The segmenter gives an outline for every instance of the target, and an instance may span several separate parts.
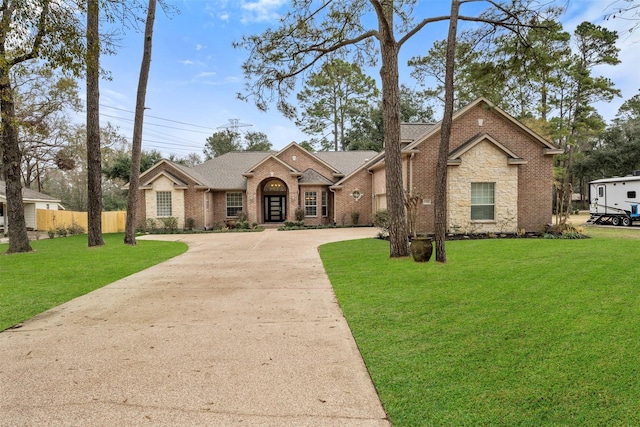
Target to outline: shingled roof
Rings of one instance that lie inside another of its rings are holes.
[[[432,123],[401,123],[401,141],[412,142],[424,135],[434,128],[438,124]]]
[[[226,190],[237,189],[246,189],[246,178],[242,175],[276,152],[230,152],[202,163],[191,168],[182,166],[179,167],[183,172],[188,174],[193,178],[214,189],[222,189]],[[330,152],[316,152],[312,154],[331,167],[338,175],[346,176],[365,164],[369,160],[377,155],[376,151],[356,151]],[[302,183],[311,182],[308,180],[319,178],[309,173],[301,179]],[[336,177],[322,177],[328,181]]]
[[[246,179],[243,174],[257,164],[273,153],[271,152],[230,152],[202,163],[191,168],[201,175],[206,180],[206,184],[212,188],[219,189],[246,189]]]
[[[62,200],[56,198],[52,196],[47,195],[28,188],[22,188],[23,201],[34,202],[43,202],[58,203]],[[6,185],[5,181],[0,181],[0,198],[6,200]]]
[[[362,151],[356,150],[354,151],[324,151],[313,153],[321,160],[330,165],[339,173],[346,176],[365,164],[369,160],[377,155],[378,153],[374,151]]]

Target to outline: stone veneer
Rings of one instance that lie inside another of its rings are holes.
[[[184,200],[184,190],[174,188],[173,182],[163,175],[153,182],[152,189],[146,190],[146,196],[145,198],[146,204],[145,208],[149,218],[158,218],[157,214],[157,201],[156,192],[171,191],[172,209],[172,216],[178,219],[178,228],[184,228],[185,214],[184,209],[185,205]]]
[[[517,232],[518,192],[518,165],[507,165],[508,156],[492,143],[486,140],[475,145],[461,156],[462,163],[458,166],[449,167],[448,172],[448,227],[450,231],[465,232],[507,232],[512,233]],[[471,221],[471,183],[484,183],[495,183],[495,206],[494,221]]]

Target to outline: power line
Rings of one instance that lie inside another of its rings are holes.
[[[144,124],[147,125],[151,125],[166,128],[191,132],[199,133],[209,135],[212,133],[210,132],[205,132],[201,131],[175,127],[173,126],[161,125],[161,124],[145,122]],[[116,119],[121,120],[128,122],[133,122],[134,120],[132,119],[100,113],[100,116],[102,116]]]
[[[145,117],[148,117],[157,119],[170,122],[181,124],[189,126],[212,130],[210,126],[206,126],[194,124],[189,123],[165,118],[149,115],[145,114]],[[135,112],[128,110],[110,106],[104,104],[100,104],[100,106],[113,109],[116,110],[126,112],[133,114],[135,114]]]

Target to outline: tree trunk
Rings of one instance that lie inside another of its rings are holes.
[[[22,196],[21,173],[21,154],[16,126],[14,96],[8,68],[3,66],[0,77],[0,108],[2,120],[2,158],[3,174],[6,185],[7,212],[6,213],[9,238],[9,247],[6,253],[32,252],[28,237]]]
[[[149,0],[145,30],[143,55],[138,84],[132,143],[132,154],[127,211],[124,244],[136,245],[135,233],[136,227],[136,212],[140,172],[141,154],[142,138],[146,93],[151,60],[153,32],[153,27],[155,18],[156,0]]]
[[[445,238],[446,233],[447,203],[447,162],[451,132],[454,101],[454,78],[455,52],[457,29],[457,24],[460,5],[459,0],[452,0],[450,23],[447,42],[445,73],[445,100],[444,113],[441,128],[441,139],[438,154],[438,158],[436,174],[436,186],[434,207],[435,223],[436,261],[442,263],[446,262]]]
[[[385,16],[379,17],[380,41],[382,64],[380,72],[382,84],[385,161],[387,207],[389,214],[389,225],[390,257],[403,257],[409,255],[407,221],[404,200],[404,192],[402,178],[402,165],[400,135],[400,98],[399,94],[398,45],[395,41],[393,33],[393,2],[389,1],[384,4]]]
[[[102,221],[101,217],[102,211],[101,160],[99,108],[99,57],[100,53],[99,40],[99,7],[98,0],[88,0],[87,21],[87,64],[86,83],[87,113],[86,121],[87,135],[87,178],[88,200],[88,246],[91,247],[104,245],[102,234]]]

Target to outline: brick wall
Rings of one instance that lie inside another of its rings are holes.
[[[366,170],[360,170],[344,183],[343,188],[335,191],[335,218],[336,224],[341,225],[345,224],[347,225],[352,223],[352,212],[359,212],[359,224],[371,224],[375,200],[372,188],[372,175]],[[352,195],[355,190],[358,190],[361,196],[357,201]]]
[[[318,159],[306,150],[293,144],[278,154],[277,157],[299,172],[304,172],[306,169],[311,168],[330,180],[334,181],[333,173],[334,171],[323,163],[318,161]]]
[[[523,228],[529,231],[539,231],[550,219],[552,212],[552,192],[553,177],[552,173],[553,157],[544,155],[544,146],[521,128],[493,109],[488,109],[485,104],[480,103],[453,122],[450,152],[480,133],[487,133],[517,155],[526,160],[527,164],[517,166],[518,182],[517,229]],[[432,232],[434,228],[434,220],[433,201],[435,197],[435,177],[439,141],[440,137],[437,133],[416,147],[421,151],[414,156],[413,165],[414,186],[424,199],[430,200],[432,204],[422,205],[418,210],[417,227],[419,231]],[[451,204],[456,198],[467,197],[449,190],[448,195]],[[453,168],[460,166],[448,166],[448,175]],[[478,124],[478,119],[482,119],[482,126]]]
[[[258,166],[253,172],[253,176],[247,179],[246,200],[246,211],[248,214],[250,222],[264,223],[264,212],[262,186],[271,179],[276,178],[283,182],[287,189],[287,194],[285,211],[285,217],[293,220],[295,208],[299,205],[299,193],[297,176],[293,176],[289,167],[272,158],[267,160]]]

